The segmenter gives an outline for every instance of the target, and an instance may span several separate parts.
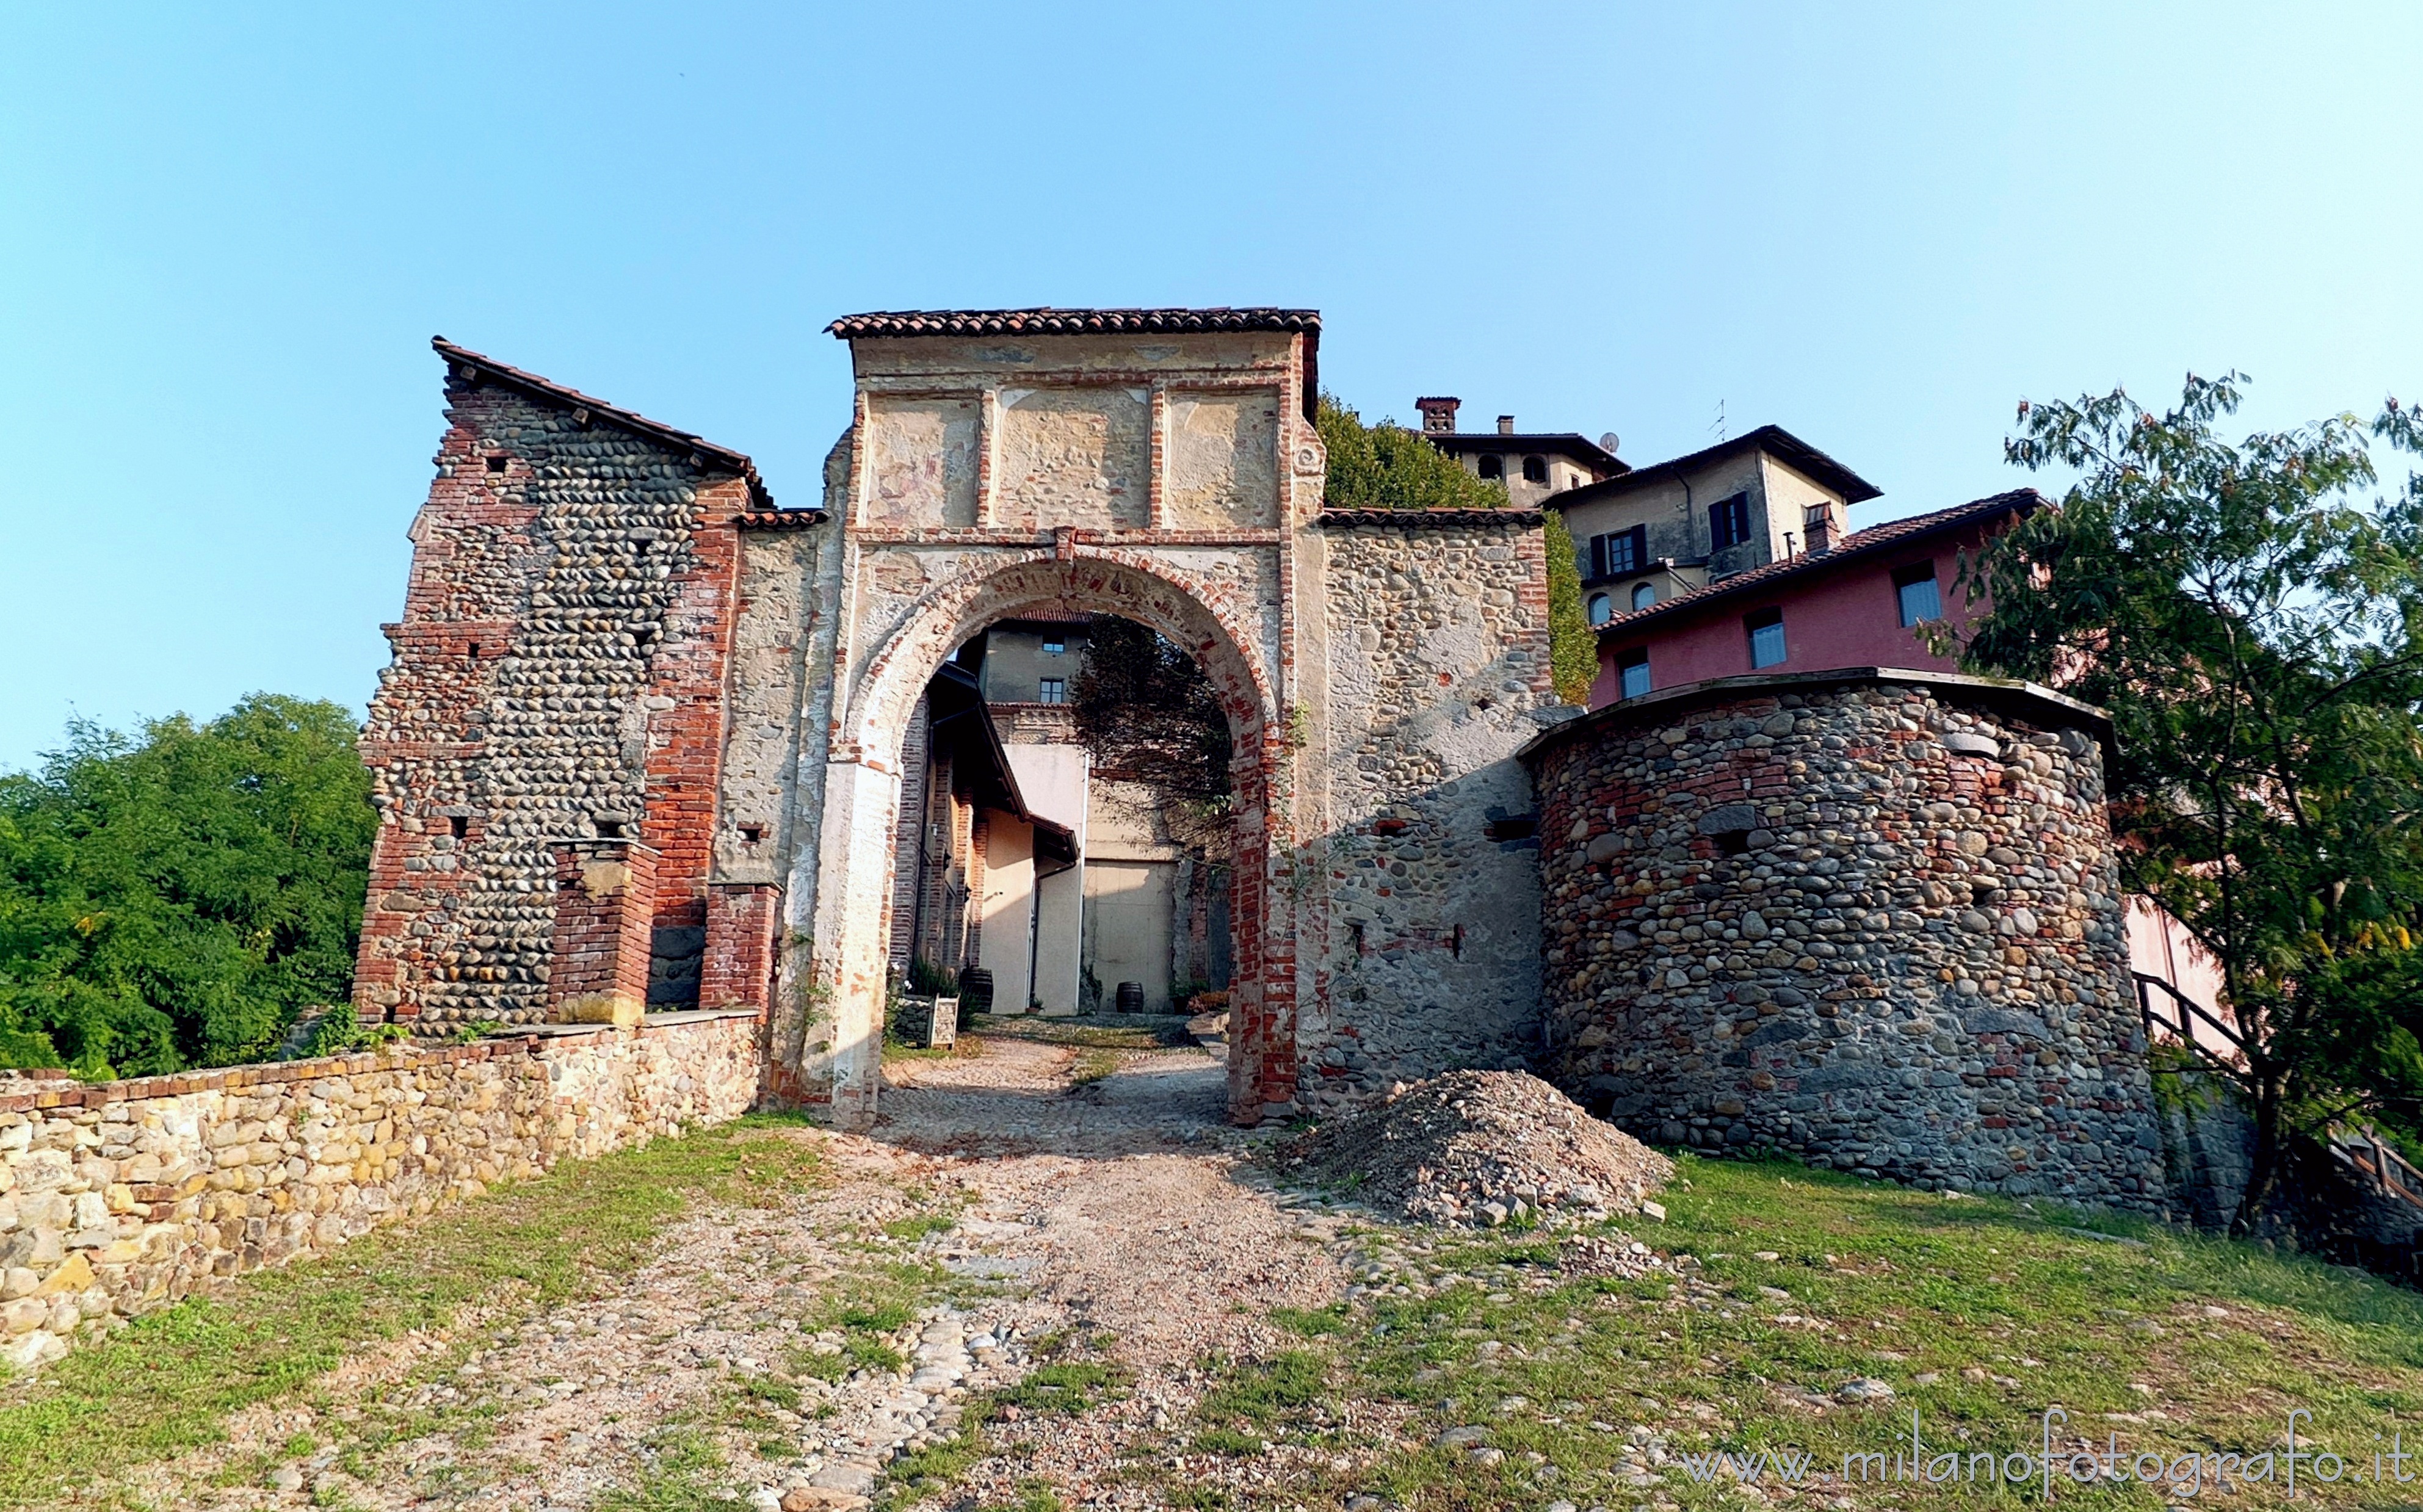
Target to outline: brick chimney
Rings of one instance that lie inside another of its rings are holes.
[[[1511,435],[1515,433],[1515,417],[1512,415],[1501,415],[1497,417],[1497,433],[1502,435]]]
[[[1423,418],[1421,428],[1425,433],[1454,433],[1457,429],[1456,415],[1461,400],[1450,396],[1418,397],[1414,403]]]
[[[1837,505],[1829,502],[1808,506],[1804,511],[1804,522],[1806,551],[1811,556],[1826,555],[1844,532],[1836,514]]]

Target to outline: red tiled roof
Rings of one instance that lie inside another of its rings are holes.
[[[501,362],[439,337],[432,338],[432,347],[453,365],[468,370],[460,375],[468,378],[476,374],[587,413],[653,440],[690,451],[741,476],[749,482],[754,510],[771,512],[774,503],[751,457],[698,436]]]
[[[1931,534],[1987,522],[2005,514],[2025,513],[2047,503],[2033,488],[2021,488],[1936,512],[1887,522],[1849,534],[1827,553],[1799,555],[1734,574],[1693,591],[1640,609],[1621,613],[1598,628],[1601,638],[1633,633],[1649,621],[1694,610],[1720,598],[1768,589],[1796,576],[1829,571],[1847,561],[1870,556]]]
[[[1139,308],[1085,309],[1042,307],[1023,309],[899,311],[870,312],[838,318],[826,328],[838,338],[955,335],[1046,334],[1164,331],[1319,331],[1322,320],[1317,310],[1271,307]]]

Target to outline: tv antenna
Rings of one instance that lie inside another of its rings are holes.
[[[1716,417],[1711,428],[1715,432],[1718,443],[1728,439],[1724,400],[1720,398],[1717,403]]]

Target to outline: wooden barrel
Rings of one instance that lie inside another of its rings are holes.
[[[1143,1011],[1145,1003],[1143,984],[1135,982],[1122,982],[1117,984],[1116,995],[1116,1011],[1122,1014],[1137,1014]]]

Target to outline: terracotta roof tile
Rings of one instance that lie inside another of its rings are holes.
[[[1318,518],[1323,527],[1378,526],[1411,528],[1476,526],[1502,526],[1521,528],[1541,526],[1544,516],[1536,509],[1510,507],[1501,509],[1346,509],[1322,511]]]
[[[1271,307],[1139,308],[1091,309],[1043,307],[1025,309],[883,311],[844,316],[826,328],[837,338],[1026,334],[1071,334],[1165,331],[1319,331],[1322,320],[1317,310]]]
[[[2021,488],[1936,512],[1886,522],[1848,534],[1828,553],[1800,555],[1740,572],[1647,607],[1620,614],[1598,628],[1601,637],[1634,633],[1650,621],[1692,610],[1718,599],[1771,587],[1794,577],[1830,570],[1848,560],[1861,558],[1925,535],[1985,522],[2007,513],[2025,513],[2047,503],[2034,489]]]

